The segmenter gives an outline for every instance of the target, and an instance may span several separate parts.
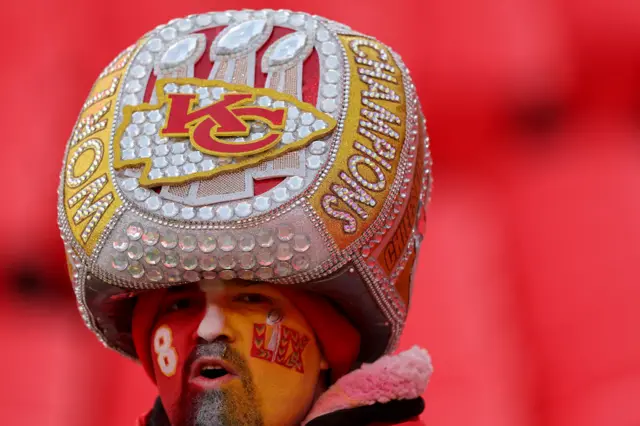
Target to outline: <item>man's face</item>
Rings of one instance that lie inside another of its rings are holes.
[[[297,308],[273,286],[262,284],[247,285],[241,282],[202,281],[199,285],[189,286],[168,290],[161,304],[150,337],[151,353],[156,380],[162,402],[173,425],[283,426],[298,425],[311,406],[322,369],[326,367],[312,330]]]

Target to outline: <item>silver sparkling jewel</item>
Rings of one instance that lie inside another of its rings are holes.
[[[126,252],[128,257],[133,260],[137,260],[143,257],[144,251],[142,246],[139,242],[135,241],[129,245],[129,247]]]
[[[143,277],[145,272],[143,266],[139,263],[141,262],[134,261],[128,266],[127,270],[133,278],[138,279]]]
[[[143,242],[147,245],[152,246],[156,244],[159,240],[160,236],[160,234],[158,230],[154,228],[147,228],[143,233],[142,237],[141,237]]]
[[[249,251],[253,250],[256,244],[255,238],[250,234],[242,234],[238,239],[238,247],[243,251]]]
[[[178,237],[177,233],[171,230],[167,230],[161,235],[160,240],[160,244],[163,248],[168,249],[172,249],[176,247],[178,243]]]
[[[141,238],[143,233],[143,227],[139,223],[135,222],[130,224],[129,225],[126,230],[126,233],[127,237],[131,240],[137,240]]]
[[[112,243],[113,247],[116,251],[122,252],[126,251],[129,245],[129,240],[125,235],[121,234],[119,234],[113,241]]]
[[[159,263],[162,260],[163,254],[158,248],[154,247],[147,247],[144,251],[144,258],[145,262],[151,265],[155,265]]]
[[[219,236],[217,241],[219,249],[225,252],[228,252],[233,250],[236,246],[236,242],[235,238],[232,234],[226,233],[224,233]]]
[[[179,239],[179,244],[178,244],[181,250],[185,252],[190,252],[194,251],[197,245],[197,240],[195,236],[189,234],[187,235],[182,235]]]
[[[187,254],[182,257],[181,263],[182,265],[185,270],[194,270],[198,265],[198,259],[195,255],[191,254]]]
[[[217,264],[217,258],[213,255],[206,255],[200,258],[200,266],[203,271],[212,271],[216,268]]]
[[[178,265],[179,261],[179,257],[176,253],[172,252],[167,252],[169,253],[166,253],[163,261],[163,265],[168,268],[174,268]]]

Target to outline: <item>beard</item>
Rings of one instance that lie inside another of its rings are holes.
[[[201,357],[218,357],[233,366],[241,381],[241,388],[225,389],[218,389],[199,391],[191,390],[185,383],[183,395],[180,400],[180,413],[176,426],[263,426],[263,421],[258,406],[254,385],[250,371],[243,357],[233,349],[225,342],[217,342],[198,346],[191,355],[189,361],[184,365],[189,366],[197,359]]]

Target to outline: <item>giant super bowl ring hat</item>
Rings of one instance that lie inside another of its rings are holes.
[[[158,26],[117,56],[98,77],[84,104],[67,145],[59,190],[59,222],[79,309],[86,324],[105,345],[136,359],[131,333],[131,314],[140,291],[183,285],[205,279],[240,279],[292,286],[321,294],[336,304],[363,335],[359,361],[371,361],[396,347],[407,313],[425,209],[431,189],[431,161],[425,122],[409,72],[398,55],[376,39],[319,16],[282,10],[240,10],[193,15]]]

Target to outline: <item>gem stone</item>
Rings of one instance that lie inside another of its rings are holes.
[[[233,235],[228,233],[224,233],[219,236],[217,241],[218,243],[218,247],[223,251],[228,252],[233,250],[236,246],[236,241]]]
[[[182,265],[185,270],[194,270],[198,265],[198,259],[196,256],[192,255],[185,255],[182,259]]]
[[[276,65],[288,62],[297,57],[297,55],[301,52],[305,45],[307,38],[306,34],[303,32],[296,32],[281,38],[274,44],[269,56],[268,61],[269,65]]]
[[[257,242],[260,247],[268,247],[272,246],[275,240],[274,237],[273,232],[269,229],[261,229],[258,234],[256,238]]]
[[[144,275],[144,269],[140,263],[136,261],[131,263],[127,269],[133,278],[139,279],[140,278]]]
[[[201,280],[200,275],[198,272],[191,270],[184,272],[184,279],[189,282],[197,282]]]
[[[148,268],[146,272],[146,275],[149,280],[153,282],[158,282],[162,280],[163,276],[161,269],[156,267],[151,267],[153,268]]]
[[[256,252],[256,257],[258,264],[259,264],[263,266],[268,266],[272,264],[275,258],[274,254],[269,248],[263,247],[259,248]]]
[[[213,251],[216,247],[216,239],[214,235],[209,233],[199,235],[198,240],[198,246],[200,250],[204,253],[208,253]]]
[[[259,278],[264,280],[269,279],[273,277],[273,269],[272,269],[268,267],[260,267],[256,272],[256,274]]]
[[[243,251],[252,251],[256,244],[255,239],[252,234],[243,234],[239,237],[238,242],[238,247]]]
[[[179,242],[179,246],[183,252],[190,252],[194,251],[197,245],[197,241],[194,235],[184,235],[180,237]]]
[[[135,241],[137,242],[132,242],[126,252],[128,257],[133,260],[137,260],[143,257],[143,248],[142,246],[139,242]]]
[[[207,271],[211,271],[215,269],[217,265],[217,260],[215,256],[213,255],[209,255],[202,257],[200,260],[200,266],[202,270]]]
[[[309,257],[305,254],[299,253],[295,255],[294,256],[291,261],[291,264],[294,270],[298,271],[302,271],[306,270],[309,266]]]
[[[164,257],[163,265],[168,268],[174,268],[178,265],[179,261],[179,257],[176,253],[172,252],[170,252],[165,254],[165,259]]]
[[[128,260],[127,256],[123,253],[119,253],[115,255],[114,254],[112,261],[112,266],[115,270],[119,271],[123,271],[127,268],[128,264]]]
[[[221,279],[226,280],[230,280],[235,278],[236,276],[235,271],[227,269],[220,271],[219,276]]]
[[[142,241],[147,245],[151,246],[155,245],[158,241],[160,235],[158,230],[154,228],[147,228],[144,232],[142,236]]]
[[[151,265],[155,265],[159,263],[162,259],[162,253],[158,248],[154,247],[146,247],[144,255],[145,262]]]
[[[123,252],[127,249],[129,245],[129,241],[126,237],[126,236],[121,234],[116,237],[113,241],[113,247],[116,251]]]
[[[141,224],[135,222],[130,224],[129,225],[126,230],[126,233],[129,239],[133,240],[137,240],[141,238],[143,233],[143,229]]]
[[[267,21],[263,19],[258,19],[247,21],[242,23],[228,28],[225,33],[218,37],[214,44],[221,54],[232,53],[239,51],[245,48],[262,34],[267,25]]]

